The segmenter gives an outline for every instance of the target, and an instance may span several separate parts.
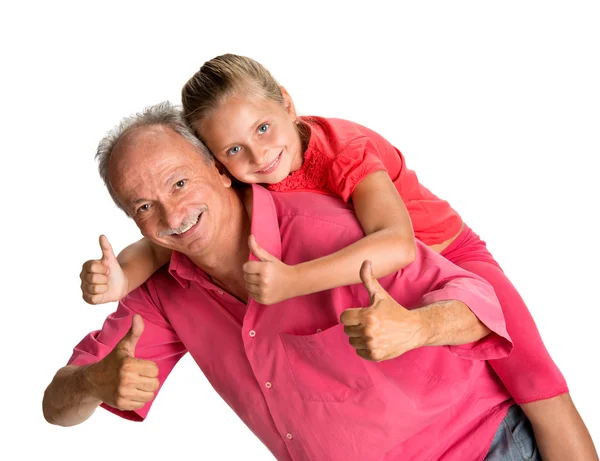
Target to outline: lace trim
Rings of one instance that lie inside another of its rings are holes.
[[[310,146],[304,154],[304,161],[301,167],[279,183],[267,185],[269,190],[280,192],[300,189],[327,190],[328,174],[333,160],[322,154],[318,149]]]

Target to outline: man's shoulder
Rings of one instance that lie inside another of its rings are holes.
[[[160,305],[160,298],[159,294],[163,292],[167,292],[171,293],[177,290],[185,289],[185,280],[177,275],[170,264],[166,264],[156,271],[141,285],[137,288],[131,291],[128,297],[134,296],[136,298],[144,298],[149,301],[158,306]]]
[[[361,239],[364,235],[362,228],[355,215],[353,208],[338,198],[314,192],[273,192],[272,196],[275,207],[281,241],[285,252],[290,250],[304,256],[303,260],[312,260],[337,251]]]
[[[271,192],[272,197],[279,222],[283,219],[318,220],[327,220],[337,224],[350,225],[353,227],[358,224],[354,211],[351,205],[344,202],[338,197],[325,193],[310,191],[304,192],[295,191],[291,192]]]

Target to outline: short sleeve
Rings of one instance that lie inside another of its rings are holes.
[[[421,304],[426,305],[445,300],[457,300],[463,302],[472,312],[491,332],[485,337],[473,343],[457,346],[447,346],[450,352],[462,358],[476,360],[489,360],[507,357],[513,349],[513,343],[507,331],[505,322],[501,308],[492,286],[484,280],[465,271],[463,276],[459,276],[443,283],[439,289],[430,292],[423,296]]]
[[[144,323],[144,330],[136,346],[135,357],[155,362],[159,369],[159,379],[161,387],[175,365],[187,351],[182,343],[151,297],[149,290],[151,280],[132,292],[120,302],[116,311],[107,317],[101,330],[91,332],[75,347],[68,364],[81,366],[97,362],[106,356],[116,345],[128,331],[131,327],[133,314],[137,313],[142,316]],[[152,400],[139,410],[131,411],[122,411],[101,403],[102,407],[126,419],[134,421],[141,421],[145,419],[153,402]]]
[[[358,183],[368,175],[377,171],[386,170],[384,165],[376,153],[373,143],[366,137],[360,137],[349,142],[334,158],[328,175],[328,186],[332,191],[346,202],[350,199]]]

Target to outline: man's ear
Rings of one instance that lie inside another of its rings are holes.
[[[232,183],[232,180],[229,171],[225,168],[223,164],[216,159],[213,160],[214,166],[217,170],[219,174],[219,177],[222,183],[225,187],[231,187]]]
[[[283,86],[279,86],[282,94],[284,107],[293,120],[296,120],[297,117],[295,107],[292,99],[290,95],[287,91]]]

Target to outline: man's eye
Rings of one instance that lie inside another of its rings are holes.
[[[228,154],[230,155],[234,155],[238,153],[241,149],[241,147],[237,146],[235,146],[228,150]]]
[[[144,204],[138,208],[138,213],[142,213],[148,211],[150,208],[150,204]]]
[[[174,184],[176,189],[179,189],[185,186],[186,180],[180,180]]]
[[[269,125],[270,124],[266,123],[259,126],[258,131],[261,135],[262,134],[268,131],[269,127]]]

